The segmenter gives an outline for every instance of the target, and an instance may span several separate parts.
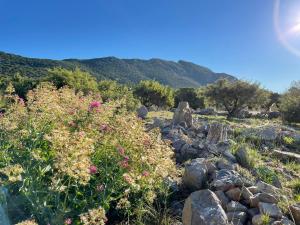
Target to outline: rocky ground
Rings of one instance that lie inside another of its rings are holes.
[[[148,129],[161,128],[162,138],[170,140],[174,150],[178,169],[181,173],[180,180],[173,185],[174,197],[171,207],[174,216],[181,218],[178,224],[191,225],[211,224],[258,225],[272,224],[277,225],[300,224],[300,135],[296,128],[285,126],[278,121],[265,120],[259,119],[227,120],[222,117],[214,116],[196,116],[186,103],[181,103],[172,116],[170,112],[148,115],[145,109],[141,110],[141,117],[146,118]]]

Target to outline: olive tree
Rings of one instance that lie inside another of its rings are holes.
[[[261,106],[266,101],[267,97],[266,92],[262,89],[261,89],[259,84],[245,81],[241,80],[229,81],[225,79],[220,79],[214,83],[207,86],[206,93],[205,93],[208,98],[215,103],[216,106],[224,108],[228,113],[228,118],[232,117],[237,116],[239,112],[248,107],[254,107]]]

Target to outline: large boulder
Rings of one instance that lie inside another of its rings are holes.
[[[262,181],[258,181],[256,184],[257,189],[261,192],[266,193],[273,195],[278,195],[280,190],[276,187],[272,185],[266,183]]]
[[[187,127],[191,127],[193,125],[192,110],[189,106],[188,102],[180,102],[177,109],[175,111],[173,117],[173,123],[174,125],[181,124],[186,124]]]
[[[138,107],[137,113],[138,117],[143,118],[141,119],[145,119],[148,113],[148,109],[143,105],[139,108]]]
[[[183,225],[228,225],[228,220],[226,214],[221,205],[221,203],[217,196],[210,190],[206,189],[207,190],[202,190],[194,192],[186,199],[184,206],[182,218]]]
[[[206,162],[206,160],[202,158],[196,158],[198,159],[194,159],[190,162],[185,165],[185,171],[183,177],[183,185],[190,190],[194,191],[197,190],[202,189],[204,186],[208,176],[208,168]]]
[[[251,163],[249,159],[249,155],[246,148],[244,147],[240,147],[236,152],[235,154],[237,161],[241,166],[246,168],[251,169]]]
[[[209,127],[207,138],[207,142],[210,144],[217,144],[221,142],[226,142],[227,140],[227,136],[228,126],[223,124],[217,123],[212,123],[214,124],[210,124]]]
[[[283,215],[281,211],[277,205],[276,204],[260,202],[259,205],[259,209],[261,214],[269,215],[271,217],[277,219],[281,219]]]

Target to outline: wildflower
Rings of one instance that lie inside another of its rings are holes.
[[[75,127],[76,123],[74,121],[70,121],[69,123],[68,121],[68,125],[71,127]]]
[[[91,165],[89,168],[90,175],[91,174],[96,174],[97,172],[97,167],[95,165]]]
[[[90,109],[99,108],[101,105],[102,104],[98,101],[94,101],[90,103]]]
[[[67,218],[64,222],[64,224],[68,225],[72,224],[72,219],[71,218]]]
[[[133,182],[133,181],[132,177],[128,174],[124,173],[126,174],[123,174],[123,177],[125,181],[129,184],[132,184]]]
[[[102,124],[100,127],[100,131],[104,131],[105,132],[110,130],[109,126],[105,124]]]
[[[21,106],[25,106],[25,103],[23,98],[19,98],[19,103]]]
[[[147,171],[143,171],[142,174],[142,176],[146,177],[150,175],[151,174]]]
[[[124,155],[125,153],[125,149],[123,147],[119,147],[117,148],[120,155]]]
[[[39,225],[33,220],[25,220],[27,221],[23,221],[16,224],[17,225]]]
[[[129,160],[129,156],[124,156],[124,160],[128,161]]]
[[[129,160],[124,160],[126,159],[123,160],[119,163],[121,167],[126,168],[129,166],[128,161]]]
[[[94,209],[87,210],[89,211],[86,213],[80,214],[80,218],[81,222],[85,225],[104,225],[107,221],[106,215],[105,214],[105,210],[101,207]]]

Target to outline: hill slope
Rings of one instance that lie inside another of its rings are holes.
[[[229,79],[237,79],[234,77],[224,73],[215,73],[207,68],[188,62],[182,60],[177,62],[169,61],[158,59],[143,60],[137,59],[121,59],[113,57],[109,57],[83,60],[73,59],[57,60],[43,59],[29,58],[7,53],[0,52],[0,75],[11,75],[17,72],[19,72],[24,75],[34,77],[46,76],[49,68],[60,67],[68,69],[73,69],[77,67],[81,69],[89,72],[98,79],[110,79],[117,80],[122,83],[136,83],[141,80],[150,79],[154,79],[162,83],[175,87],[195,87],[213,82],[222,77],[225,77]]]

